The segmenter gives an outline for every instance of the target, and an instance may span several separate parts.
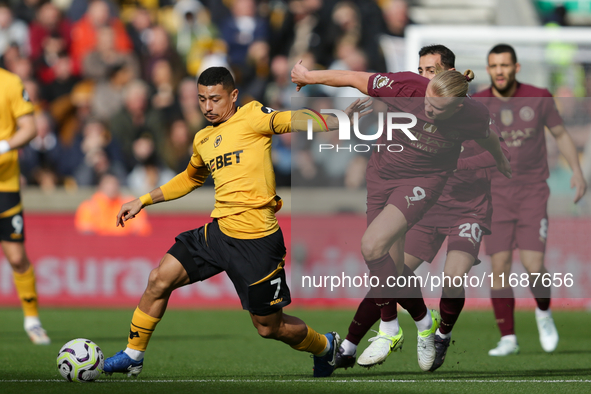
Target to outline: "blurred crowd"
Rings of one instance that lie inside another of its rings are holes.
[[[96,186],[104,174],[113,175],[136,194],[144,193],[167,181],[187,166],[193,137],[206,124],[198,107],[195,77],[202,70],[213,65],[228,66],[234,74],[242,103],[255,99],[277,109],[289,109],[291,95],[295,90],[289,79],[290,68],[298,58],[315,67],[344,67],[360,70],[385,68],[375,37],[380,34],[402,35],[406,21],[395,15],[389,19],[387,9],[406,5],[403,1],[356,1],[304,0],[282,1],[230,0],[149,0],[112,2],[107,0],[24,0],[0,3],[0,66],[20,76],[35,107],[38,136],[21,154],[23,182],[49,191],[61,185],[72,190],[79,186]],[[279,187],[289,185],[291,165],[290,136],[275,139],[274,159]]]
[[[239,104],[255,99],[275,109],[289,109],[295,89],[289,78],[291,67],[301,59],[308,68],[344,69],[362,71],[386,71],[386,61],[380,45],[380,36],[403,37],[406,25],[410,24],[407,1],[401,0],[22,0],[0,3],[0,65],[20,76],[35,107],[38,136],[20,153],[23,182],[50,191],[59,186],[74,190],[79,186],[97,186],[104,174],[111,175],[137,195],[150,191],[185,169],[191,154],[194,134],[207,125],[199,109],[195,76],[209,66],[227,66],[233,71],[240,94]],[[296,163],[293,175],[311,185],[362,186],[366,155],[342,155],[346,157],[315,154],[309,145],[292,151],[292,135],[274,137],[273,156],[278,186],[290,186],[292,162]],[[313,97],[332,96],[334,91],[308,89],[305,93]]]

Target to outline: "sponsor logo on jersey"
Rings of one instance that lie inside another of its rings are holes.
[[[28,102],[31,102],[29,95],[25,89],[23,89],[22,94],[23,99]]]
[[[501,112],[501,122],[506,126],[510,126],[513,122],[513,113],[511,109],[503,109]]]
[[[243,149],[238,151],[230,152],[220,155],[209,161],[206,165],[212,175],[216,169],[217,170],[235,164],[239,164],[241,160],[241,153],[243,153]]]
[[[203,144],[209,140],[209,137],[208,137],[204,138],[204,139],[200,141],[200,144]]]
[[[263,106],[262,108],[261,106],[261,111],[266,114],[269,114],[276,111],[276,110],[270,107]]]
[[[522,120],[527,122],[532,120],[534,118],[535,114],[534,110],[530,107],[529,106],[525,106],[520,109],[519,114],[519,115]]]
[[[215,140],[214,144],[214,148],[216,148],[221,144],[222,140],[222,136],[220,135],[218,135]]]

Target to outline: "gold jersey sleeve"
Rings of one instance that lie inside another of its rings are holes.
[[[164,197],[165,201],[173,200],[181,197],[189,193],[195,189],[203,185],[209,174],[208,169],[203,165],[199,166],[195,166],[192,159],[186,170],[176,176],[168,182],[160,187]]]
[[[0,140],[6,140],[11,138],[15,133],[17,129],[17,119],[22,116],[32,113],[34,109],[33,104],[31,103],[20,78],[16,75],[0,68]],[[12,150],[0,155],[0,192],[17,192],[21,189],[19,181],[20,173],[17,150]]]
[[[314,111],[307,109],[303,109],[292,111],[276,111],[268,107],[261,106],[261,112],[268,116],[262,116],[256,112],[252,119],[254,129],[263,134],[281,134],[293,132],[299,132],[306,131],[310,120],[313,132],[325,132],[329,130],[327,122],[328,116],[321,115]]]

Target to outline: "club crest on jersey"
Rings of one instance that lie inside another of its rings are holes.
[[[394,81],[385,76],[382,76],[378,74],[375,78],[373,82],[373,88],[375,89],[379,89],[385,86],[391,88],[391,86]]]
[[[535,114],[534,110],[530,107],[529,106],[525,106],[520,109],[519,114],[519,115],[522,120],[527,122],[532,120],[534,118]]]
[[[261,106],[261,111],[266,114],[269,114],[276,111],[276,110],[270,107],[263,106],[262,108]]]
[[[221,144],[222,140],[222,136],[220,135],[218,135],[215,140],[214,144],[214,148],[216,148]]]
[[[423,130],[428,132],[431,133],[435,133],[437,130],[437,126],[433,125],[435,124],[425,123],[423,127]]]
[[[506,126],[510,126],[513,122],[513,113],[511,109],[503,109],[501,112],[501,122]]]

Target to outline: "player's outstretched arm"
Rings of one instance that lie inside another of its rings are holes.
[[[124,226],[125,221],[132,219],[146,206],[161,202],[173,200],[184,196],[199,187],[203,185],[209,174],[209,170],[204,166],[195,167],[191,161],[186,170],[177,175],[167,183],[136,199],[124,204],[121,208],[117,216],[117,226]]]
[[[0,154],[5,153],[9,151],[14,149],[18,149],[28,144],[31,140],[35,138],[37,134],[34,117],[32,114],[27,114],[17,118],[16,122],[17,124],[17,130],[15,134],[9,139],[0,141]]]
[[[562,124],[550,128],[550,131],[556,140],[557,146],[559,150],[565,158],[573,172],[573,176],[571,178],[571,188],[576,188],[576,192],[574,202],[577,203],[584,195],[586,191],[587,185],[582,172],[580,165],[576,148],[574,143],[568,132]]]
[[[323,114],[306,108],[300,110],[276,112],[272,119],[272,126],[270,130],[275,134],[280,134],[292,132],[304,132],[308,130],[308,121],[312,119],[312,132],[325,132],[331,130],[339,130],[339,120],[336,116]],[[357,99],[344,110],[344,121],[352,123],[356,113],[359,120],[373,112],[371,98],[365,98],[363,99]]]
[[[368,94],[368,85],[369,79],[372,73],[341,70],[315,70],[311,71],[302,65],[301,61],[293,67],[291,74],[292,82],[297,85],[297,92],[304,86],[311,84],[320,84],[335,87],[352,87],[358,89],[361,93]]]
[[[499,138],[495,132],[491,132],[488,138],[475,140],[481,147],[491,153],[491,154],[495,160],[497,168],[505,177],[510,178],[512,177],[512,171],[510,163],[506,156],[504,154],[500,144]]]

